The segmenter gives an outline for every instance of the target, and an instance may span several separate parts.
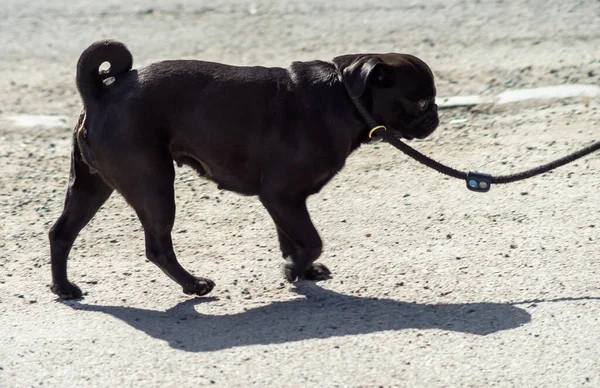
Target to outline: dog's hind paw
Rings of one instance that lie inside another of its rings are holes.
[[[194,294],[200,296],[206,295],[211,292],[215,285],[215,284],[212,280],[205,278],[196,278],[195,282],[183,285],[183,293],[190,295]]]
[[[68,283],[61,284],[53,283],[50,287],[51,291],[62,299],[78,299],[82,297],[82,291],[78,286],[73,283],[67,282]]]

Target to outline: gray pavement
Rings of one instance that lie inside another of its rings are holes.
[[[25,127],[1,118],[16,115],[56,115],[74,118],[81,106],[74,85],[75,64],[82,50],[97,39],[115,38],[128,44],[137,66],[163,59],[196,58],[231,63],[287,66],[292,60],[327,59],[347,52],[410,52],[427,61],[435,72],[439,96],[495,96],[514,89],[574,84],[599,85],[600,66],[599,1],[517,1],[213,1],[31,1],[3,0],[0,5],[0,258],[0,387],[210,386],[439,387],[600,387],[600,155],[594,155],[534,180],[494,188],[487,195],[477,195],[406,158],[385,144],[361,147],[348,161],[347,166],[321,193],[310,199],[309,208],[326,244],[322,259],[334,272],[333,280],[317,283],[284,284],[274,227],[257,200],[220,191],[185,168],[179,169],[176,183],[178,211],[174,236],[175,247],[183,265],[196,274],[212,278],[218,285],[209,297],[192,299],[144,258],[143,233],[134,213],[117,194],[113,196],[78,238],[70,259],[70,276],[88,293],[81,302],[58,302],[47,287],[50,280],[47,230],[60,213],[69,169],[70,131],[64,124]],[[429,139],[412,143],[419,149],[458,168],[506,173],[528,168],[569,153],[600,137],[600,99],[580,95],[558,100],[539,100],[443,110],[440,129]]]

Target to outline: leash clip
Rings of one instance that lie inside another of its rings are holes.
[[[492,181],[492,175],[483,173],[473,172],[468,172],[466,180],[467,188],[472,191],[479,192],[488,192],[490,189]]]
[[[380,125],[371,129],[368,136],[370,140],[372,138],[372,134],[378,130],[379,129],[387,130],[385,126],[381,125]]]

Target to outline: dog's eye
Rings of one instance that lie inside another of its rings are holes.
[[[422,111],[426,110],[428,106],[428,100],[423,99],[425,100],[420,100],[418,103],[419,109]]]

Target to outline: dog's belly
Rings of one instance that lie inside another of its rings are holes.
[[[219,189],[223,189],[245,195],[258,195],[260,188],[260,177],[256,174],[246,169],[234,170],[226,169],[220,166],[208,164],[189,152],[178,150],[173,150],[172,155],[174,160],[178,166],[186,165],[191,167],[198,172],[201,177],[211,180],[217,184]]]

